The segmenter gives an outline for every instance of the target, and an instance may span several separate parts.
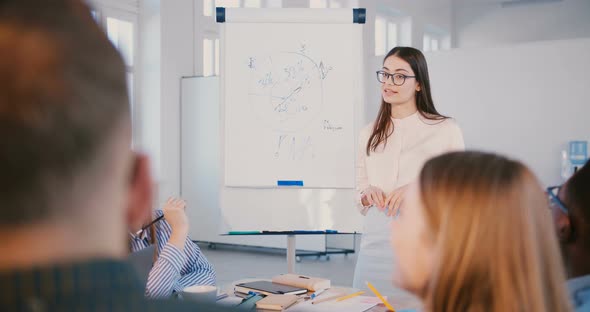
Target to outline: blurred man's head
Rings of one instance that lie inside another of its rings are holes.
[[[109,257],[124,253],[127,226],[146,216],[150,207],[150,181],[145,158],[133,155],[130,148],[131,136],[130,115],[125,76],[125,67],[120,56],[94,21],[87,7],[79,1],[71,0],[7,0],[0,3],[0,245],[12,250],[2,250],[3,259],[7,252],[15,255],[14,261],[19,262],[18,253],[32,247],[19,245],[37,235],[50,235],[37,239],[55,251],[76,246],[81,250],[61,250],[62,258]],[[34,256],[53,258],[49,249],[32,251]],[[11,259],[5,259],[0,265],[11,265]],[[32,259],[31,263],[45,261]]]
[[[590,274],[590,165],[586,164],[571,177],[559,190],[556,197],[550,196],[552,209],[556,227],[569,276],[573,277]]]

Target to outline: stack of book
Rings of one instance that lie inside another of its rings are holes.
[[[236,295],[244,298],[244,301],[255,301],[256,308],[268,310],[283,310],[297,302],[299,298],[298,295],[306,294],[309,292],[317,292],[305,299],[309,299],[330,287],[330,280],[294,274],[283,274],[274,277],[269,281],[264,280],[242,283],[235,285],[234,290]]]

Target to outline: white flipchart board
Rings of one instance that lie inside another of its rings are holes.
[[[225,9],[225,22],[221,24],[221,122],[222,174],[220,202],[224,224],[221,230],[294,230],[317,229],[359,230],[359,223],[354,206],[354,166],[356,137],[359,127],[356,116],[362,104],[362,26],[353,22],[353,9]],[[293,182],[299,186],[283,187]]]

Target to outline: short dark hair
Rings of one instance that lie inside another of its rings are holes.
[[[65,208],[54,204],[56,196],[61,197],[71,187],[75,177],[80,176],[95,160],[100,152],[100,148],[129,115],[129,106],[125,76],[125,66],[119,54],[93,19],[87,6],[80,1],[74,0],[1,0],[0,5],[0,190],[0,226],[29,224],[62,213]]]
[[[578,217],[574,221],[577,231],[582,231],[576,236],[584,239],[590,248],[590,245],[590,224],[590,166],[587,162],[583,167],[578,170],[566,183],[563,200],[570,210],[571,215]]]

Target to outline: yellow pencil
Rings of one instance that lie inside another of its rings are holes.
[[[383,297],[371,283],[367,282],[366,283],[367,285],[370,289],[383,303],[388,309],[394,312],[395,312],[395,310]]]
[[[352,298],[363,294],[365,293],[364,291],[361,291],[348,295],[341,297],[336,300],[337,302]]]

